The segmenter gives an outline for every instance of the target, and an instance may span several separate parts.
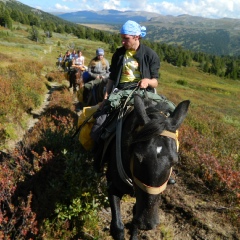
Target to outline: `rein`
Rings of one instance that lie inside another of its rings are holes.
[[[120,110],[117,121],[116,132],[116,155],[117,169],[121,179],[128,185],[132,187],[133,187],[133,183],[131,178],[129,178],[125,171],[122,163],[121,148],[121,139],[122,127],[124,112],[124,110],[133,93],[139,88],[137,86],[129,95],[125,102],[123,106]],[[131,109],[130,107],[129,109]]]

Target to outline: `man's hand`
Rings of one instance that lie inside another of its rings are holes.
[[[138,82],[138,86],[141,88],[145,88],[144,89],[148,87],[149,85],[149,79],[145,78],[143,79]]]
[[[144,89],[148,87],[155,88],[157,88],[158,84],[158,80],[154,78],[150,79],[146,78],[142,79],[138,82],[138,86],[141,88],[145,88]]]

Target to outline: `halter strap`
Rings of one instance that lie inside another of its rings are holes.
[[[166,130],[162,130],[164,131],[159,135],[169,137],[175,140],[176,142],[178,140],[177,135],[177,133],[171,132]]]
[[[166,189],[168,181],[171,175],[172,171],[172,167],[171,166],[169,176],[167,180],[167,181],[164,182],[164,184],[158,187],[155,187],[149,186],[143,183],[135,177],[133,175],[133,179],[137,186],[139,187],[145,192],[149,194],[156,195],[161,193]]]
[[[135,177],[133,173],[133,158],[132,156],[130,163],[130,168],[133,180],[137,186],[145,192],[149,194],[157,195],[158,194],[162,193],[166,188],[167,184],[172,172],[172,167],[170,168],[170,172],[168,178],[161,186],[157,187],[155,187],[149,186],[145,184]],[[175,133],[165,130],[159,135],[169,137],[175,140],[178,148],[178,132]]]

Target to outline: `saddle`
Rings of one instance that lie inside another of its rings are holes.
[[[102,169],[104,163],[103,160],[104,158],[109,145],[114,137],[119,134],[121,135],[121,132],[116,133],[118,132],[117,127],[120,121],[123,123],[128,115],[131,113],[134,108],[133,106],[127,106],[125,110],[123,115],[121,115],[121,110],[123,109],[116,109],[118,110],[110,114],[104,123],[104,126],[101,131],[100,138],[100,149],[102,146],[102,150],[98,151],[99,156],[96,158],[100,158],[98,163],[97,164],[101,170],[101,167]],[[121,119],[118,118],[120,117]]]

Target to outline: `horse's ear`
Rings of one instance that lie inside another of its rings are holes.
[[[190,102],[189,100],[186,100],[178,104],[174,111],[171,115],[171,117],[169,117],[168,121],[170,124],[170,129],[168,130],[176,131],[180,126],[184,120],[187,114],[188,109]]]
[[[137,121],[138,121],[140,125],[145,125],[149,120],[150,122],[150,118],[147,115],[145,108],[144,102],[140,95],[136,94],[134,94],[134,111],[137,117]]]

